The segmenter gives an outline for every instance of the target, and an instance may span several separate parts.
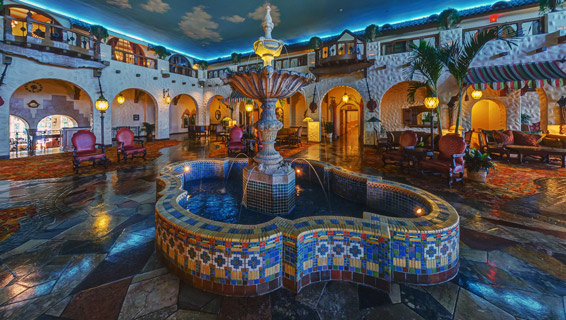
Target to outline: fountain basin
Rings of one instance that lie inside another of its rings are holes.
[[[305,161],[294,161],[294,168],[300,168],[303,175],[317,173],[332,192],[331,198],[337,196],[359,202],[372,208],[389,207],[395,211],[413,213],[420,209],[423,215],[415,218],[392,217],[364,211],[361,217],[337,216],[308,216],[291,220],[280,217],[252,225],[215,221],[186,210],[187,193],[182,186],[188,181],[207,179],[223,179],[227,175],[239,175],[247,164],[248,160],[220,159],[208,159],[171,164],[163,169],[158,180],[156,211],[156,252],[164,258],[169,268],[190,284],[206,291],[235,296],[254,296],[264,294],[282,287],[298,292],[310,283],[332,280],[351,281],[389,290],[391,282],[397,282],[429,285],[445,282],[457,274],[459,263],[459,218],[455,209],[442,199],[421,189],[372,176],[352,172],[323,162],[311,161],[312,170]],[[185,166],[191,168],[184,174]]]

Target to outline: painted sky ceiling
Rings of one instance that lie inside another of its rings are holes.
[[[233,52],[249,52],[253,43],[263,32],[261,25],[265,12],[263,8],[266,2],[258,0],[107,0],[22,0],[22,1],[74,17],[90,23],[101,24],[112,30],[131,35],[152,43],[164,45],[169,48],[202,59],[211,59],[229,55]],[[438,13],[449,7],[460,9],[494,3],[496,1],[480,0],[396,0],[392,1],[378,0],[275,0],[271,2],[273,19],[276,25],[272,36],[288,43],[306,40],[313,36],[324,36],[338,34],[345,29],[356,30],[363,29],[371,23],[380,25],[402,21]]]

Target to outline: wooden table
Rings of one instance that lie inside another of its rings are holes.
[[[412,148],[408,147],[410,148],[403,148],[403,151],[407,157],[408,161],[407,161],[410,168],[416,168],[418,163],[419,162],[426,159],[428,157],[433,158],[434,154],[434,153],[431,149],[418,147],[419,148]]]

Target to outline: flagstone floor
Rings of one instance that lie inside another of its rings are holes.
[[[403,173],[394,168],[382,167],[378,153],[372,148],[361,149],[354,143],[317,144],[299,153],[295,157],[324,160],[358,171],[377,175],[415,185],[435,193],[452,203],[461,215],[461,268],[456,278],[442,285],[423,287],[394,284],[390,293],[346,282],[333,282],[314,284],[295,295],[283,289],[257,298],[229,298],[203,292],[187,286],[168,271],[154,254],[154,226],[155,178],[160,166],[179,160],[205,158],[215,143],[186,142],[162,151],[163,155],[151,164],[93,176],[11,182],[0,180],[0,210],[11,208],[36,208],[19,220],[18,230],[0,244],[0,319],[323,319],[565,319],[566,309],[566,170],[536,163],[525,165],[530,170],[522,171],[520,165],[501,166],[501,172],[512,172],[508,177],[499,177],[487,186],[470,183],[449,190],[443,179]]]

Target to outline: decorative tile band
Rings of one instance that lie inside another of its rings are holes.
[[[157,181],[156,226],[156,251],[165,259],[168,266],[189,283],[204,290],[226,295],[251,296],[265,294],[283,286],[296,292],[308,284],[320,281],[335,280],[351,281],[387,289],[392,281],[420,284],[432,284],[444,282],[456,275],[459,264],[459,218],[455,209],[442,199],[421,189],[372,176],[356,173],[318,161],[294,160],[293,165],[301,174],[328,184],[332,192],[346,198],[364,202],[370,207],[387,206],[399,211],[415,212],[420,209],[422,216],[415,218],[396,218],[365,212],[363,218],[337,216],[309,217],[292,220],[276,217],[268,222],[255,225],[231,224],[210,220],[192,213],[183,208],[187,195],[182,189],[184,181],[205,178],[223,178],[229,175],[240,174],[248,160],[208,159],[171,164],[163,169]]]

